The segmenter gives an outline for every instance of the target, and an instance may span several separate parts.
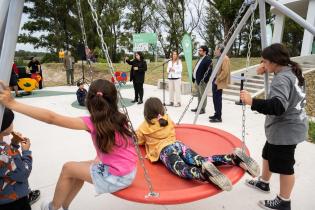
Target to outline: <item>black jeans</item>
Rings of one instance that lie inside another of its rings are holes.
[[[223,93],[222,89],[218,90],[217,87],[217,85],[215,83],[215,79],[213,80],[212,89],[213,101],[215,112],[214,116],[218,119],[221,119],[222,113],[222,91]]]
[[[24,197],[19,199],[11,203],[0,205],[0,209],[3,210],[31,210],[30,203],[29,205],[28,197],[26,196]]]
[[[143,101],[144,90],[143,89],[143,83],[135,82],[133,82],[134,89],[135,93],[135,99],[137,102],[140,97],[140,101]]]

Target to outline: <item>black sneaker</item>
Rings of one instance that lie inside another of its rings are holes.
[[[248,186],[258,190],[262,192],[269,193],[270,191],[269,183],[266,183],[260,180],[262,179],[259,177],[258,180],[246,180],[245,182],[247,186],[248,184]]]
[[[40,190],[34,190],[30,192],[28,196],[28,200],[30,205],[33,205],[35,202],[39,200],[40,196]]]
[[[216,119],[218,117],[215,115],[211,116],[209,116],[209,120],[214,119]]]
[[[209,122],[214,123],[221,123],[222,121],[222,119],[220,118],[213,118],[215,119],[210,119]]]
[[[258,202],[258,205],[264,209],[269,210],[291,210],[291,201],[286,201],[282,200],[278,195],[275,199],[271,200],[262,200]]]
[[[131,101],[131,103],[135,103],[139,101],[136,99],[135,99]]]
[[[168,103],[170,104],[166,104],[166,106],[174,106],[174,103],[172,102]]]

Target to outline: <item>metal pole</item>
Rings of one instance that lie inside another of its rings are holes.
[[[205,99],[206,99],[207,93],[212,85],[213,80],[222,64],[225,56],[230,49],[236,37],[240,32],[243,27],[244,26],[251,15],[255,10],[257,6],[257,2],[254,3],[254,4],[250,6],[240,22],[229,40],[216,65],[207,84],[206,88],[203,94],[199,104],[197,110],[193,123],[194,124],[196,124],[202,105]]]
[[[307,30],[315,36],[315,27],[313,26],[301,17],[296,13],[285,6],[277,1],[271,0],[265,0],[267,3],[274,7],[278,10],[283,14],[289,17],[294,21],[300,25],[305,29]]]
[[[265,0],[259,0],[259,12],[260,20],[261,38],[261,46],[262,50],[267,47],[267,41],[266,24],[266,15],[265,4]],[[269,75],[267,71],[264,75],[264,81],[265,95],[265,99],[266,99],[269,92]]]
[[[4,81],[7,85],[8,84],[10,77],[11,73],[12,63],[16,47],[17,37],[19,31],[22,13],[23,12],[24,0],[11,0],[10,3],[7,18],[6,26],[4,32],[4,36],[1,50],[0,59],[0,80]],[[1,104],[0,109],[0,127],[2,123],[2,121],[4,108]]]
[[[9,8],[10,0],[2,0],[4,1],[0,1],[0,49],[2,49],[3,40],[4,36],[5,26],[6,26],[7,16]],[[1,51],[0,54],[1,56]]]

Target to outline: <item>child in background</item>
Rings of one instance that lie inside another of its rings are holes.
[[[82,187],[85,181],[94,185],[97,194],[116,192],[129,186],[132,182],[136,175],[137,157],[132,137],[132,134],[128,127],[127,117],[118,110],[118,102],[117,91],[114,84],[106,80],[99,79],[92,82],[89,89],[86,100],[86,106],[91,116],[79,117],[69,117],[58,114],[49,110],[20,103],[12,98],[9,88],[5,86],[1,80],[0,83],[4,90],[0,90],[0,103],[9,108],[33,118],[48,123],[67,128],[79,130],[85,130],[89,132],[95,148],[99,162],[93,160],[78,162],[73,161],[65,163],[63,167],[58,181],[56,187],[53,200],[50,202],[42,202],[41,210],[56,210],[62,207],[64,210],[69,209],[70,204]]]
[[[87,91],[84,87],[84,83],[83,82],[79,82],[77,83],[78,89],[76,93],[77,97],[77,100],[80,106],[85,106],[85,101],[87,93]]]
[[[213,183],[223,190],[228,191],[232,189],[232,184],[230,180],[216,168],[216,166],[223,165],[235,165],[239,166],[248,172],[251,176],[256,177],[260,172],[258,164],[251,158],[242,152],[241,148],[236,148],[232,154],[219,155],[215,155],[208,157],[203,157],[196,153],[183,143],[176,139],[175,129],[175,125],[168,115],[166,115],[162,102],[157,98],[150,98],[145,102],[144,111],[144,115],[145,121],[140,126],[136,132],[138,139],[140,145],[145,145],[146,151],[146,156],[151,162],[155,162],[161,160],[164,165],[173,173],[183,178],[192,179]]]
[[[13,130],[13,126],[14,114],[11,110],[6,108],[4,111],[3,119],[0,134],[0,210],[31,210],[29,202],[29,191],[28,178],[31,172],[32,168],[32,158],[30,149],[30,140],[27,138],[23,138],[19,133],[11,139],[11,143],[7,144],[4,140],[4,137],[9,135]],[[22,156],[19,150],[21,145],[22,151]]]

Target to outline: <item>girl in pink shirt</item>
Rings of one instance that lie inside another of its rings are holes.
[[[88,161],[78,162],[71,161],[64,164],[56,186],[54,196],[52,201],[43,203],[41,209],[46,210],[55,210],[62,207],[64,210],[68,209],[71,202],[80,190],[84,182],[88,182],[94,184],[97,194],[106,193],[111,193],[127,187],[132,183],[136,173],[137,157],[132,138],[132,134],[127,125],[127,117],[118,110],[118,105],[117,92],[115,86],[109,81],[100,79],[93,82],[90,87],[86,99],[86,106],[91,116],[87,117],[69,117],[58,114],[49,110],[23,104],[14,100],[11,96],[10,88],[4,85],[4,83],[0,81],[3,90],[0,90],[0,103],[13,110],[44,122],[67,128],[88,131],[91,135],[92,140],[97,153],[98,162],[92,160]]]

